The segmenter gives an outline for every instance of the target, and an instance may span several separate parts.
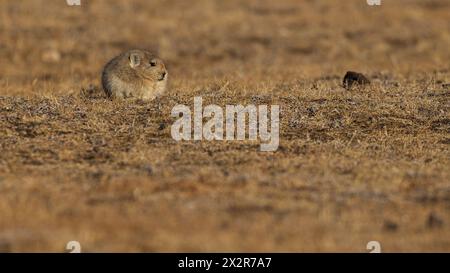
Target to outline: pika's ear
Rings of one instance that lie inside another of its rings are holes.
[[[138,53],[131,53],[129,57],[130,65],[133,68],[140,65],[141,59]]]

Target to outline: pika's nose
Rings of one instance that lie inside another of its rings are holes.
[[[166,73],[167,75],[166,71],[165,71],[161,73],[160,76],[158,80],[161,81],[165,79],[166,77]]]

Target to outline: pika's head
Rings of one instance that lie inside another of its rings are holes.
[[[163,81],[167,80],[168,73],[164,64],[163,61],[147,51],[141,50],[132,50],[126,53],[127,60],[128,58],[129,65],[134,72],[140,77],[149,80],[153,82],[156,81]]]

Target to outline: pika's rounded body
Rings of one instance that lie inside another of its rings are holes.
[[[135,98],[145,100],[152,100],[164,93],[167,87],[168,73],[162,60],[158,58],[149,52],[144,50],[130,50],[117,56],[105,65],[102,75],[102,83],[104,91],[108,97],[125,99],[128,98]]]

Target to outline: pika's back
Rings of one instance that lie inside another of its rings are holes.
[[[127,51],[115,57],[105,65],[102,75],[102,82],[103,88],[107,96],[114,98],[128,98],[132,97],[147,100],[151,100],[165,92],[168,78],[168,74],[163,61],[148,51],[135,49]]]

